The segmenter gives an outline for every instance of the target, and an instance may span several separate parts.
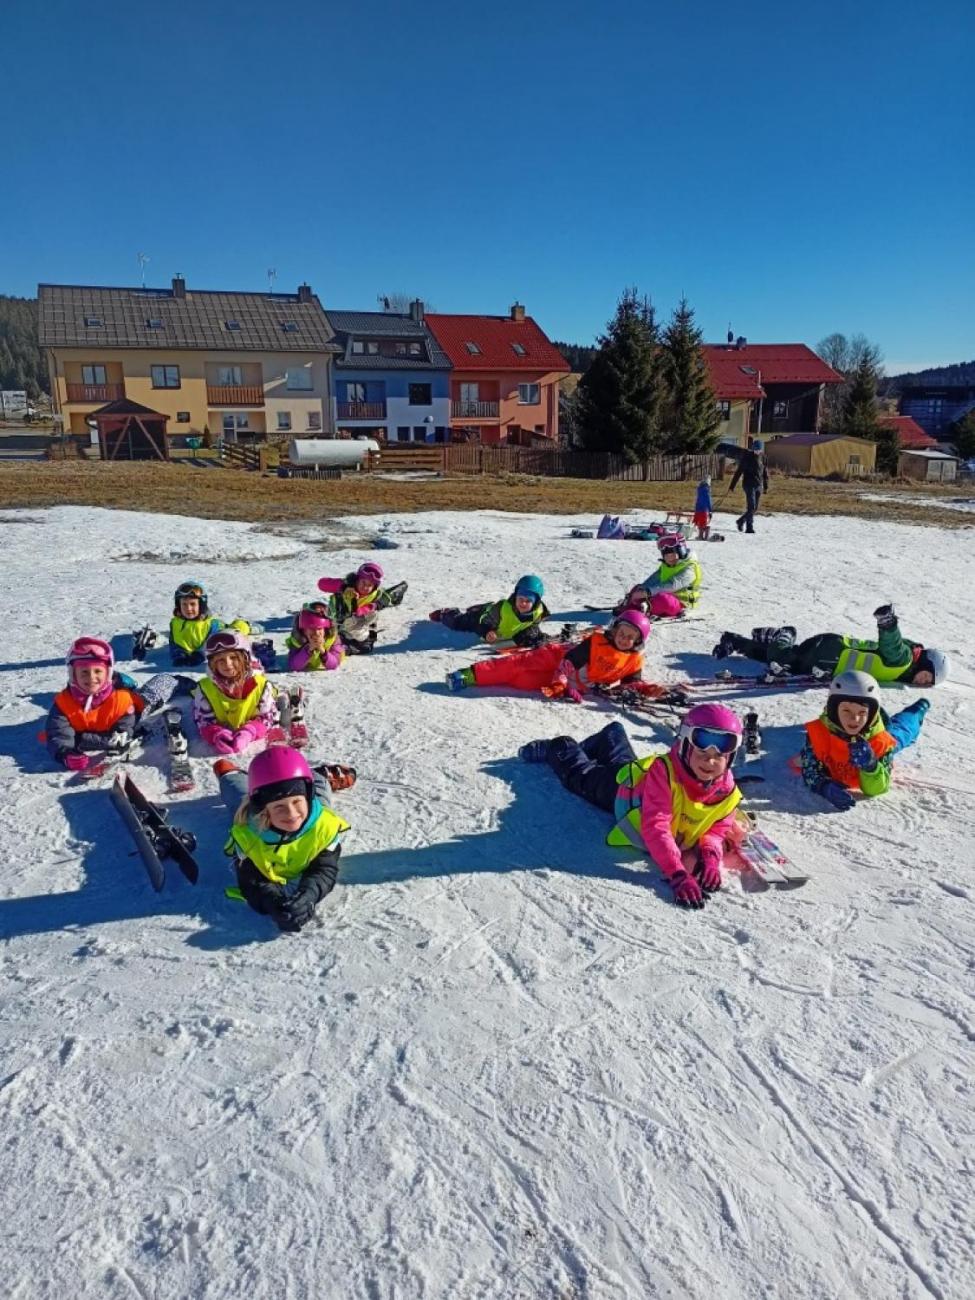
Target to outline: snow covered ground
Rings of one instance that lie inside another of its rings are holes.
[[[761,518],[758,534],[703,546],[705,620],[655,630],[647,675],[658,679],[710,673],[717,631],[769,623],[871,635],[873,606],[893,596],[907,634],[950,651],[957,681],[937,691],[920,746],[902,761],[896,792],[842,815],[810,796],[784,766],[822,692],[756,696],[777,775],[753,802],[769,832],[813,877],[801,891],[747,892],[736,875],[701,914],[679,911],[645,862],[603,844],[608,822],[514,753],[528,737],[594,731],[607,712],[498,693],[448,695],[442,674],[473,659],[469,640],[424,620],[432,606],[503,595],[521,571],[541,572],[556,619],[585,619],[584,603],[606,603],[653,566],[649,543],[570,540],[569,528],[593,519],[479,513],[374,517],[281,529],[76,508],[0,514],[4,550],[0,935],[0,1291],[8,1298],[343,1300],[725,1298],[964,1297],[973,1296],[973,1152],[975,701],[975,535],[846,518]],[[277,632],[323,573],[344,573],[367,553],[411,586],[404,606],[386,614],[379,652],[308,684],[314,757],[355,763],[361,780],[336,802],[351,824],[340,882],[315,925],[298,937],[274,937],[268,923],[225,897],[224,810],[205,756],[194,747],[198,789],[175,800],[165,795],[161,742],[146,748],[133,774],[198,835],[202,877],[195,890],[177,875],[154,895],[103,788],[83,788],[50,767],[35,735],[64,676],[65,646],[80,631],[112,636],[124,659],[130,631],[148,618],[163,628],[178,580],[202,579],[216,611],[256,618]],[[669,741],[662,725],[626,717],[638,748]],[[378,533],[394,545],[385,552],[333,548]],[[916,693],[888,691],[898,708]]]

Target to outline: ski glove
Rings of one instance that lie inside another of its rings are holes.
[[[219,753],[226,755],[235,752],[233,744],[234,734],[230,729],[216,724],[208,724],[200,728],[202,739]]]
[[[83,753],[68,751],[63,756],[63,760],[65,767],[72,771],[84,771],[90,766],[90,760],[89,756]]]
[[[856,802],[850,791],[835,781],[830,780],[823,783],[818,792],[836,808],[842,811],[850,810]]]
[[[675,901],[678,906],[694,909],[700,909],[704,907],[705,897],[701,887],[696,879],[683,869],[679,869],[667,878],[674,892]]]
[[[867,741],[862,738],[857,738],[850,741],[849,748],[850,761],[857,769],[869,773],[875,771],[878,764],[876,756]]]
[[[238,753],[247,748],[256,741],[263,739],[267,734],[267,727],[260,719],[255,719],[240,728],[232,738],[230,752]]]
[[[892,604],[886,604],[880,606],[874,610],[874,616],[877,622],[879,629],[884,630],[893,628],[897,626],[897,617],[896,612]]]
[[[717,891],[721,888],[721,856],[718,850],[712,845],[699,846],[698,855],[699,860],[694,872],[694,876],[699,883],[706,896]]]
[[[299,930],[311,920],[315,911],[316,901],[307,891],[300,890],[283,904],[282,909],[288,916],[294,924]]]

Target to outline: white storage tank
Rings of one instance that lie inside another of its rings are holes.
[[[293,439],[289,444],[288,458],[292,465],[301,467],[348,468],[360,466],[369,454],[380,451],[379,443],[373,439]]]

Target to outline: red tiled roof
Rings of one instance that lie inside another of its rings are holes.
[[[842,383],[844,378],[824,362],[805,344],[746,344],[739,348],[732,345],[708,344],[702,345],[711,366],[713,354],[733,358],[736,365],[754,367],[762,385],[777,384],[801,384]]]
[[[881,417],[881,423],[895,428],[899,436],[901,450],[937,449],[937,440],[927,433],[912,417],[903,415],[886,415]]]
[[[748,375],[741,369],[743,365],[757,372],[757,368],[749,362],[741,360],[740,354],[734,351],[704,344],[703,350],[716,398],[720,400],[749,399],[757,400],[764,396],[764,391],[758,381],[757,373]]]
[[[512,370],[570,373],[571,367],[530,315],[520,322],[505,317],[427,313],[426,323],[456,370]],[[466,345],[470,341],[480,350],[473,355]],[[525,354],[517,353],[512,344],[518,344]]]

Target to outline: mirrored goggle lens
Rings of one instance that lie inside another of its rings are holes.
[[[203,594],[202,588],[196,586],[185,586],[180,588],[178,594],[180,598],[194,597],[201,598]]]
[[[691,742],[694,747],[701,750],[713,749],[724,756],[733,753],[737,747],[738,738],[734,733],[699,727],[693,729],[691,733]]]

